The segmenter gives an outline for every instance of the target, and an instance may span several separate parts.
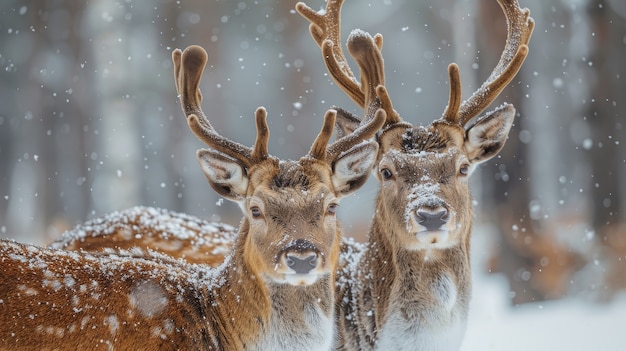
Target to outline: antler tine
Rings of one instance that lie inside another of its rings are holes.
[[[269,129],[266,118],[267,114],[265,108],[260,107],[255,111],[255,115],[256,127],[257,133],[255,142],[252,153],[252,161],[258,162],[262,160],[267,159],[269,155],[268,148],[269,138],[270,134]]]
[[[326,112],[324,116],[324,120],[322,128],[318,135],[314,141],[310,150],[309,155],[314,158],[320,160],[326,160],[326,150],[328,142],[332,134],[337,112],[335,109],[331,109]]]
[[[364,103],[362,106],[365,111],[365,115],[361,124],[367,123],[374,115],[380,107],[386,112],[386,124],[395,123],[401,120],[398,114],[393,108],[390,98],[384,85],[385,81],[384,62],[380,49],[383,42],[383,37],[380,33],[373,37],[368,33],[360,30],[353,30],[348,39],[347,46],[350,53],[359,66],[361,83],[360,88],[364,96]]]
[[[507,38],[504,50],[498,63],[486,81],[467,101],[463,102],[459,109],[457,121],[463,126],[470,120],[484,110],[499,94],[504,88],[515,76],[521,67],[528,53],[528,46],[534,26],[534,21],[530,16],[530,10],[526,8],[521,9],[517,0],[497,0],[505,15],[507,23]]]
[[[296,10],[306,19],[312,24],[308,27],[314,40],[321,49],[324,61],[331,76],[336,84],[360,107],[364,107],[365,101],[365,97],[359,86],[355,77],[349,66],[341,47],[340,24],[341,7],[344,0],[328,0],[325,11],[319,13],[315,11],[302,2],[296,3]]]
[[[305,4],[301,2],[296,5],[296,10],[305,18],[311,22],[309,29],[314,40],[320,48],[328,71],[335,82],[357,105],[365,110],[365,116],[361,123],[366,124],[373,118],[378,108],[384,109],[386,113],[386,123],[399,122],[401,119],[393,107],[384,87],[384,66],[381,52],[383,44],[383,36],[379,33],[373,38],[368,33],[358,30],[352,32],[348,40],[348,49],[359,65],[361,82],[359,84],[348,64],[340,44],[340,21],[341,7],[344,0],[328,0],[324,12],[316,12]],[[379,89],[385,95],[377,97]]]
[[[442,118],[447,121],[453,124],[459,124],[459,110],[461,103],[462,89],[459,68],[457,64],[453,63],[448,66],[448,68],[450,89],[449,102],[445,110]]]
[[[200,106],[202,96],[199,89],[199,85],[208,56],[205,50],[198,45],[188,46],[182,53],[179,49],[173,51],[172,56],[175,72],[175,80],[183,111],[187,117],[188,124],[193,133],[202,141],[210,147],[215,149],[242,162],[247,168],[257,159],[253,158],[267,153],[255,146],[255,150],[230,140],[218,134],[212,126]],[[264,109],[262,113],[257,111],[257,125],[262,118],[262,126],[265,125],[265,129],[257,127],[257,133],[264,136],[257,136],[257,143],[267,148],[267,142],[258,142],[267,138],[268,134],[265,122],[265,114]]]
[[[380,129],[384,125],[387,118],[386,112],[382,109],[378,109],[374,114],[373,118],[369,119],[369,121],[363,124],[353,132],[335,141],[334,143],[327,147],[326,154],[326,161],[329,162],[333,160],[342,152],[346,151],[365,140],[372,138]],[[330,126],[332,131],[334,120]]]

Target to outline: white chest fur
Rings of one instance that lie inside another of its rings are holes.
[[[333,315],[327,316],[323,312],[317,305],[309,305],[305,307],[303,319],[298,321],[280,316],[272,316],[278,318],[271,318],[269,329],[259,342],[252,350],[268,350],[285,351],[300,350],[327,351],[331,349],[334,339],[334,319]],[[274,310],[273,313],[279,314],[283,312]]]
[[[414,298],[421,295],[406,294],[406,297],[391,302],[384,327],[379,336],[376,346],[376,350],[459,350],[466,327],[466,321],[459,305],[457,287],[449,276],[442,274],[437,279],[429,284],[430,292],[428,299]]]

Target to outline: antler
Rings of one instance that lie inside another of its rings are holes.
[[[507,25],[507,38],[504,50],[498,63],[488,78],[479,89],[475,91],[469,99],[461,104],[461,83],[459,69],[457,65],[453,63],[448,67],[450,82],[450,96],[448,105],[441,118],[448,122],[465,126],[469,120],[481,113],[487,106],[493,102],[504,88],[515,76],[521,67],[528,53],[528,45],[534,26],[534,21],[530,16],[530,10],[526,8],[521,9],[517,0],[497,0],[506,17]]]
[[[230,140],[218,134],[211,124],[201,108],[202,95],[199,89],[199,83],[208,58],[206,51],[200,46],[194,45],[187,48],[182,53],[180,49],[175,49],[172,54],[176,85],[183,110],[187,117],[188,124],[193,133],[208,146],[236,159],[248,167],[268,157],[268,149],[269,131],[266,120],[267,113],[263,107],[259,107],[255,113],[257,134],[254,149]]]
[[[301,2],[296,4],[296,10],[304,17],[311,22],[309,28],[311,35],[316,43],[320,47],[328,69],[336,84],[350,96],[357,105],[364,106],[364,95],[361,91],[357,81],[349,66],[341,48],[340,28],[340,24],[341,7],[344,0],[328,0],[325,11],[321,13],[317,13],[305,4]]]
[[[187,117],[189,127],[199,139],[211,147],[242,162],[247,168],[269,157],[268,149],[269,131],[266,119],[266,110],[260,106],[255,113],[257,134],[254,147],[250,148],[230,140],[218,134],[211,124],[201,108],[202,95],[199,89],[199,83],[208,58],[206,51],[200,46],[193,45],[182,51],[176,48],[172,54],[177,91],[180,97],[182,108]],[[381,110],[374,113],[373,117],[352,133],[339,139],[329,146],[327,144],[332,134],[336,114],[336,110],[330,110],[325,113],[323,127],[312,146],[309,155],[317,159],[330,162],[336,158],[340,153],[349,149],[364,140],[371,138],[384,124],[386,116],[385,112]]]
[[[382,108],[386,113],[386,123],[390,123],[399,118],[384,87],[384,64],[381,52],[383,41],[382,35],[378,34],[373,37],[368,33],[358,30],[353,30],[348,39],[348,50],[359,66],[361,81],[359,85],[341,49],[340,40],[340,17],[343,0],[328,0],[325,11],[317,13],[305,4],[301,2],[296,5],[296,10],[305,18],[311,22],[309,29],[314,40],[321,49],[324,61],[331,76],[335,82],[357,105],[365,110],[366,114],[361,124],[365,124],[375,116],[377,108]]]

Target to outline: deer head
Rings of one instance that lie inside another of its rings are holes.
[[[343,0],[329,0],[324,13],[317,13],[301,2],[296,7],[299,13],[311,22],[310,29],[311,35],[322,51],[325,63],[334,81],[356,104],[365,109],[380,108],[386,111],[387,119],[377,139],[379,144],[377,175],[382,184],[379,200],[380,207],[390,214],[390,225],[403,234],[395,238],[400,246],[411,249],[446,248],[467,240],[461,234],[468,233],[472,222],[471,205],[467,180],[478,164],[495,156],[504,146],[515,115],[515,108],[507,103],[481,117],[475,118],[490,105],[518,72],[528,52],[528,45],[534,24],[528,9],[520,9],[517,1],[498,0],[506,16],[508,27],[506,44],[500,60],[485,83],[465,101],[461,102],[461,85],[459,67],[454,63],[449,66],[450,89],[449,102],[442,116],[426,126],[413,125],[403,120],[393,107],[384,85],[384,71],[382,55],[383,37],[379,34],[373,37],[363,31],[355,30],[349,35],[347,48],[359,66],[361,81],[359,86],[340,47],[340,16]],[[337,127],[340,135],[349,134],[363,122],[346,111],[338,109]]]
[[[176,50],[173,54],[177,87],[185,114],[190,128],[199,139],[208,145],[210,149],[202,149],[197,152],[197,157],[204,175],[213,189],[221,195],[239,204],[244,213],[243,229],[249,233],[244,248],[249,265],[270,281],[298,285],[308,285],[314,283],[317,277],[334,273],[339,244],[339,230],[335,215],[340,198],[355,191],[365,182],[376,158],[377,144],[366,140],[372,137],[385,121],[385,112],[380,110],[366,123],[352,133],[327,146],[335,120],[336,112],[332,109],[325,114],[323,127],[307,155],[296,161],[282,161],[268,153],[269,130],[266,121],[266,112],[263,107],[256,110],[257,138],[252,148],[241,145],[218,134],[200,108],[201,96],[198,86],[207,58],[206,52],[198,46],[191,46],[183,52]]]

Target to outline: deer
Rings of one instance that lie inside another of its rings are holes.
[[[208,265],[215,268],[222,264],[226,257],[230,253],[237,234],[236,227],[223,223],[212,222],[188,214],[176,212],[164,209],[144,206],[136,206],[131,208],[113,212],[78,225],[64,233],[52,243],[48,244],[49,248],[65,250],[128,256],[141,256],[150,257],[152,251],[191,263]]]
[[[210,186],[221,195],[237,203],[245,210],[231,252],[220,266],[214,269],[207,265],[188,263],[154,252],[147,257],[133,257],[46,248],[0,240],[0,348],[9,350],[66,350],[89,349],[154,350],[328,350],[334,341],[334,277],[336,272],[342,234],[336,215],[339,200],[362,186],[375,163],[378,145],[369,139],[380,129],[386,117],[384,110],[378,110],[370,122],[328,145],[336,118],[336,110],[325,112],[323,124],[308,153],[297,161],[281,160],[268,153],[269,131],[264,107],[257,108],[255,115],[257,137],[253,147],[244,146],[217,133],[202,110],[199,83],[208,58],[206,51],[198,46],[191,46],[182,51],[177,49],[172,52],[177,90],[190,129],[208,148],[197,151],[197,158]]]
[[[529,10],[520,8],[517,0],[497,0],[507,20],[507,37],[505,47],[499,61],[486,81],[466,100],[462,102],[460,68],[452,62],[448,67],[450,89],[448,103],[441,116],[425,126],[412,124],[404,120],[394,108],[386,87],[382,54],[383,38],[381,34],[373,36],[362,30],[352,30],[347,40],[347,49],[359,68],[360,84],[351,70],[341,47],[340,19],[343,0],[328,0],[324,10],[317,12],[301,2],[296,5],[297,12],[310,22],[309,29],[311,36],[319,48],[328,71],[336,85],[370,116],[373,109],[385,109],[387,117],[382,129],[376,136],[379,147],[375,172],[380,185],[367,241],[361,250],[349,245],[342,248],[340,267],[337,278],[336,305],[336,318],[338,338],[335,348],[343,350],[454,350],[460,347],[466,327],[471,295],[470,239],[473,222],[473,211],[468,179],[479,164],[493,158],[504,146],[516,114],[514,107],[507,103],[479,116],[512,80],[520,69],[528,53],[528,45],[534,26]],[[368,122],[367,118],[360,119],[346,110],[338,109],[336,127],[340,135],[347,135]]]

